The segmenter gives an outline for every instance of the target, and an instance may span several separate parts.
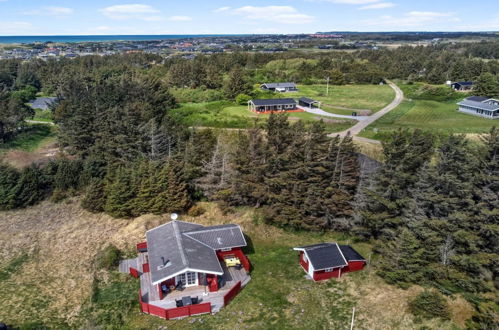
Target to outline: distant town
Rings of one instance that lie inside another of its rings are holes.
[[[448,42],[454,42],[460,39],[479,41],[499,38],[497,34],[491,33],[361,33],[345,33],[319,32],[312,34],[284,35],[258,35],[193,37],[151,40],[129,41],[116,40],[120,36],[109,36],[115,40],[105,41],[63,42],[48,40],[44,42],[0,44],[0,59],[18,59],[27,60],[34,59],[73,58],[92,55],[98,55],[102,56],[127,53],[141,52],[159,55],[165,57],[180,56],[191,60],[198,54],[211,54],[225,52],[244,51],[269,53],[284,52],[297,49],[306,50],[351,50],[368,49],[377,50],[381,48],[394,48],[403,45],[430,45]]]

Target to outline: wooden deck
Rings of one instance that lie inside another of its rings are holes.
[[[143,270],[142,269],[138,267],[138,258],[133,258],[135,259],[131,259],[121,260],[119,263],[119,272],[130,274],[130,268],[133,268],[139,271]]]
[[[212,306],[212,313],[218,312],[224,305],[224,297],[240,280],[242,288],[249,282],[251,278],[244,268],[238,269],[232,267],[228,268],[224,263],[220,263],[224,272],[223,279],[225,284],[216,292],[209,292],[208,287],[203,285],[185,288],[183,291],[177,290],[170,293],[160,300],[157,286],[151,285],[151,276],[150,272],[142,272],[142,266],[146,261],[145,253],[139,253],[138,257],[133,259],[128,259],[120,261],[119,267],[119,271],[123,273],[130,273],[130,267],[138,271],[140,278],[140,285],[143,301],[150,304],[167,309],[176,307],[176,301],[186,296],[198,297],[200,303],[210,302]]]

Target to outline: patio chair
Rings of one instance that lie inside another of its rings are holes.
[[[183,304],[181,299],[179,300],[175,299],[176,305],[176,307],[183,307]]]
[[[192,297],[191,300],[192,304],[195,305],[193,304],[198,304],[199,300],[197,296],[196,297]]]
[[[181,281],[176,285],[175,289],[179,291],[183,291],[184,289],[183,282]]]

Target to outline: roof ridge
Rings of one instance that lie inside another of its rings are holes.
[[[179,251],[182,261],[183,264],[188,267],[189,266],[190,266],[184,252],[184,250],[182,238],[182,234],[179,229],[176,220],[174,220],[173,219],[172,224],[174,231],[174,233]]]
[[[203,229],[191,231],[186,232],[182,233],[188,235],[190,234],[206,232],[213,231],[217,231],[227,229],[227,227],[223,228],[214,228],[210,229],[210,227],[204,227]],[[228,226],[239,227],[239,225],[233,224],[229,224],[225,225],[225,224],[223,225],[216,225],[219,226]],[[213,227],[215,227],[214,225]]]

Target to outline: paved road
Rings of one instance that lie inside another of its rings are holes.
[[[365,128],[372,123],[398,106],[403,101],[404,95],[401,89],[397,85],[390,81],[388,81],[390,87],[394,90],[396,94],[394,99],[391,103],[381,110],[368,117],[364,120],[360,120],[357,124],[350,128],[342,132],[329,134],[330,136],[334,136],[338,135],[342,137],[346,136],[349,131],[351,135],[355,137],[358,134]],[[379,141],[363,138],[358,137],[358,140],[362,140],[364,141],[368,140],[371,142],[379,144]]]
[[[343,115],[335,114],[328,112],[325,111],[319,108],[312,108],[300,106],[304,111],[318,115],[329,117],[339,118],[346,119],[351,119],[361,121],[369,119],[370,116],[355,116]]]
[[[50,126],[56,125],[52,122],[41,121],[33,120],[26,120],[27,123],[35,124],[39,124],[52,125]]]

